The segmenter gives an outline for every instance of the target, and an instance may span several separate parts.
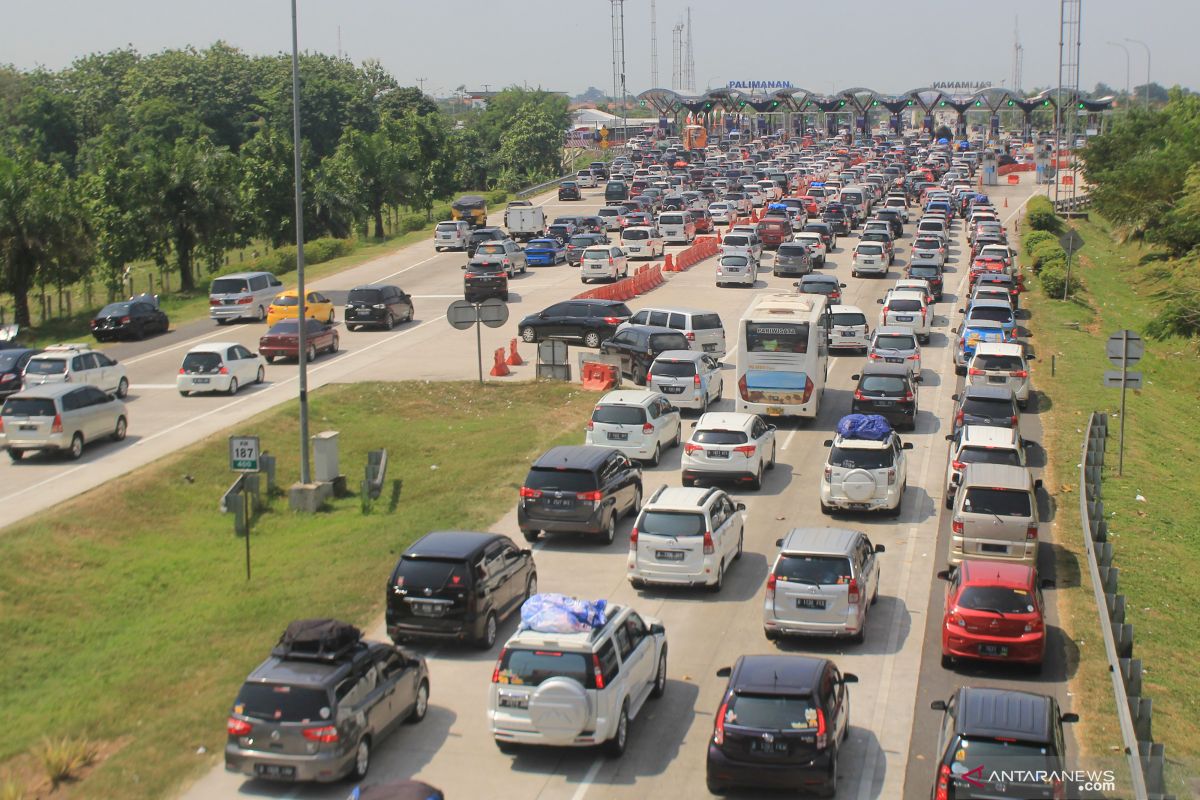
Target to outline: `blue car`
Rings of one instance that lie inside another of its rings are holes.
[[[537,265],[548,265],[552,266],[566,261],[566,251],[563,245],[557,239],[547,238],[529,240],[525,249],[528,264],[532,266]]]
[[[1001,323],[989,320],[976,320],[964,324],[960,335],[957,341],[954,357],[956,375],[966,375],[967,366],[974,354],[976,346],[982,342],[1002,343],[1015,341],[1015,333],[1010,336],[1005,330]]]
[[[964,324],[969,325],[979,322],[996,322],[1003,327],[1007,341],[1015,341],[1017,337],[1017,321],[1011,305],[1007,300],[985,299],[976,299],[965,308]]]

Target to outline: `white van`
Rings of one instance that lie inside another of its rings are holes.
[[[722,358],[726,355],[726,336],[719,313],[713,311],[680,307],[647,307],[639,310],[625,323],[618,327],[618,331],[631,325],[649,325],[674,329],[684,333],[689,342],[691,349]]]
[[[464,220],[438,222],[435,228],[434,243],[436,253],[445,250],[458,250],[465,251],[471,231],[471,225]]]
[[[647,226],[632,226],[621,230],[621,242],[629,258],[642,258],[653,259],[663,256],[665,249],[665,241],[663,235],[655,228]]]
[[[659,215],[657,223],[659,231],[666,243],[679,243],[687,245],[693,241],[696,235],[695,223],[687,212],[664,212]]]
[[[265,321],[267,316],[267,309],[276,295],[282,290],[282,283],[270,272],[244,272],[217,277],[210,283],[210,317],[220,325],[235,319],[248,318]]]

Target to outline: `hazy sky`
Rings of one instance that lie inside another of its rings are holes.
[[[696,89],[723,86],[730,80],[782,80],[821,93],[858,86],[894,93],[940,81],[986,81],[1008,86],[1012,69],[1014,16],[1018,18],[1024,54],[1024,88],[1057,83],[1059,3],[1052,0],[1011,0],[983,3],[966,0],[852,0],[757,0],[751,3],[691,0]],[[611,91],[610,2],[605,0],[465,0],[416,3],[405,0],[300,0],[300,48],[336,53],[340,26],[342,50],[356,61],[376,57],[405,84],[424,77],[426,91],[445,95],[462,83],[470,89],[520,84],[578,93],[592,85]],[[220,39],[252,53],[273,53],[291,48],[289,0],[201,0],[5,0],[0,28],[0,60],[21,67],[62,68],[78,55],[132,45],[144,53],[190,45],[202,47]],[[1132,37],[1148,42],[1152,52],[1151,79],[1200,89],[1200,58],[1196,58],[1200,5],[1192,0],[1082,0],[1081,87],[1089,90],[1099,81],[1121,89],[1126,83],[1126,53],[1106,42]],[[651,87],[649,0],[625,0],[626,83],[632,94]],[[672,27],[685,14],[686,0],[657,0],[659,86],[672,88]],[[1132,86],[1145,81],[1147,56],[1141,45],[1129,44]]]

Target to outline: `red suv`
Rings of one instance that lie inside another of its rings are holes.
[[[764,248],[777,249],[781,243],[792,241],[794,237],[790,221],[785,217],[768,217],[758,223],[757,230],[758,236],[762,240]]]
[[[1040,671],[1044,655],[1046,638],[1042,587],[1054,584],[1048,580],[1038,581],[1036,570],[1028,565],[991,561],[964,560],[956,569],[939,571],[938,577],[947,581],[942,632],[942,667],[951,668],[957,659],[973,659],[1027,664]]]

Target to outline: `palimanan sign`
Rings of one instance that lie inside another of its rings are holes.
[[[739,80],[732,80],[727,83],[727,88],[731,90],[746,90],[750,91],[759,90],[776,90],[793,88],[792,82],[788,81]]]
[[[931,89],[939,90],[960,91],[977,91],[990,88],[994,85],[991,81],[936,81],[930,84]]]

